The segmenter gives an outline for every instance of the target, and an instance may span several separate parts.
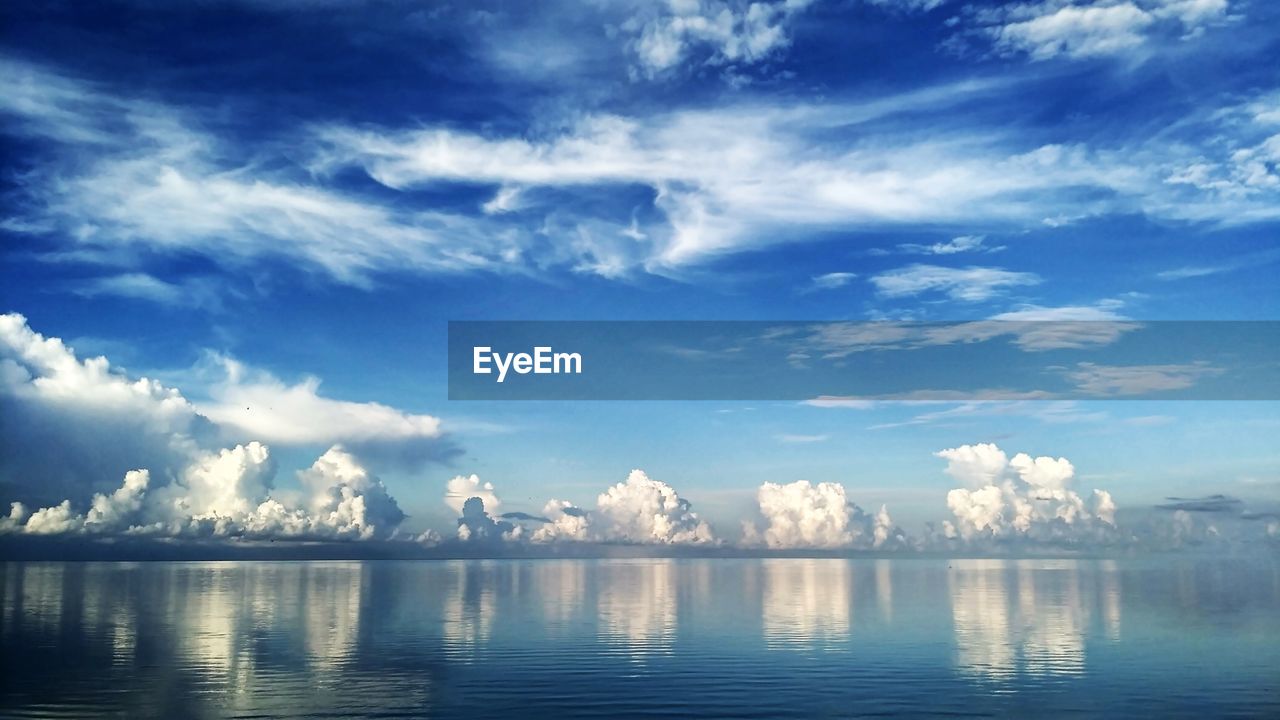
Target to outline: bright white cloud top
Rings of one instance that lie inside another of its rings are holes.
[[[663,482],[650,478],[641,470],[632,470],[625,482],[614,485],[597,498],[598,511],[607,525],[609,537],[631,542],[676,544],[683,543],[710,543],[716,541],[710,526],[691,510],[691,503],[679,496],[675,489]]]
[[[381,482],[338,446],[331,448],[309,469],[300,473],[302,483],[313,491],[306,507],[290,507],[271,496],[275,467],[267,448],[257,442],[201,456],[171,483],[152,488],[150,471],[136,470],[128,472],[121,487],[110,494],[94,494],[87,514],[74,513],[70,500],[29,513],[21,503],[12,504],[8,529],[37,535],[64,534],[152,536],[225,539],[383,539],[391,537],[404,516]]]
[[[825,482],[814,485],[805,480],[787,484],[763,483],[757,493],[759,509],[766,523],[762,532],[750,523],[744,524],[744,540],[749,544],[761,541],[769,548],[834,548],[887,549],[904,543],[903,532],[894,526],[885,506],[872,516],[847,499],[845,487],[838,483]]]
[[[943,525],[945,536],[970,541],[981,539],[1025,539],[1061,542],[1084,542],[1105,541],[1116,538],[1115,503],[1108,491],[1095,489],[1086,500],[1069,488],[1075,477],[1075,467],[1066,458],[1036,457],[1021,452],[1011,459],[995,444],[962,445],[940,451],[935,455],[948,461],[946,473],[967,487],[950,490],[946,503],[954,517]]]

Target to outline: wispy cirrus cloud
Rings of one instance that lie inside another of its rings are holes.
[[[948,110],[1013,92],[1018,80],[971,80],[854,101],[827,103],[745,101],[700,108],[614,114],[595,112],[504,133],[440,124],[412,127],[321,123],[285,130],[292,157],[279,157],[279,143],[243,143],[195,110],[171,106],[59,74],[55,69],[6,60],[0,111],[10,119],[7,129],[40,151],[33,170],[19,178],[24,210],[6,227],[58,238],[60,257],[113,263],[116,274],[143,270],[140,254],[195,252],[237,271],[279,259],[337,282],[369,287],[381,273],[537,273],[560,270],[619,278],[640,270],[669,275],[731,253],[808,240],[827,230],[939,224],[1013,228],[1042,225],[1046,219],[1133,211],[1174,220],[1257,222],[1280,216],[1266,161],[1268,112],[1252,105],[1228,119],[1209,113],[1188,119],[1180,137],[1118,140],[1102,145],[1032,142],[1015,130],[994,130]],[[929,291],[964,303],[1033,282],[1033,274],[977,266],[937,270],[926,265],[883,274],[876,287],[894,297]],[[1230,191],[1212,182],[1173,182],[1181,171],[1221,151],[1193,139],[1227,131],[1257,157],[1222,161],[1201,175],[1234,177]],[[942,256],[994,250],[973,235],[911,249]],[[491,192],[472,207],[426,203],[419,189]],[[353,169],[382,185],[357,191],[344,180]],[[945,119],[921,124],[921,112]]]
[[[1270,264],[1280,260],[1280,249],[1272,249],[1245,255],[1212,264],[1202,265],[1189,265],[1158,272],[1155,277],[1160,280],[1171,281],[1190,279],[1234,272],[1240,270]]]
[[[802,289],[805,292],[812,292],[837,289],[845,287],[858,277],[858,273],[848,272],[830,272],[819,275],[813,276],[809,285]]]
[[[267,257],[284,258],[348,284],[367,285],[371,274],[400,264],[427,272],[455,272],[509,266],[510,233],[482,229],[480,220],[430,211],[406,210],[307,182],[296,173],[263,171],[256,158],[204,129],[190,113],[161,104],[114,94],[98,85],[72,79],[40,66],[5,60],[0,111],[14,122],[8,128],[26,139],[38,141],[43,162],[22,178],[21,187],[39,213],[24,229],[42,234],[61,231],[82,259],[101,258],[114,265],[131,265],[130,253],[140,248],[173,253],[196,250],[225,266],[241,269]],[[80,291],[156,299],[173,293],[163,281],[137,272],[85,283]]]
[[[69,284],[71,293],[87,298],[108,296],[140,300],[173,307],[217,309],[221,307],[221,294],[225,289],[209,278],[188,278],[173,282],[163,280],[147,273],[133,272],[98,277]]]
[[[1009,271],[1001,268],[973,266],[957,268],[923,264],[915,264],[903,268],[887,271],[872,277],[870,281],[881,295],[890,298],[912,297],[925,294],[936,293],[944,294],[953,300],[965,302],[979,302],[991,299],[1010,288],[1040,284],[1041,278],[1034,273]]]
[[[831,437],[827,434],[780,434],[775,436],[776,440],[782,443],[789,444],[807,444],[825,442]]]
[[[985,236],[977,235],[956,236],[948,241],[929,244],[906,243],[896,246],[899,252],[910,254],[935,255],[949,255],[972,252],[993,253],[1005,250],[1006,246],[987,245]]]
[[[1200,379],[1222,374],[1223,370],[1204,362],[1176,364],[1118,366],[1081,362],[1075,367],[1064,371],[1065,376],[1084,394],[1100,396],[1132,396],[1188,389]]]

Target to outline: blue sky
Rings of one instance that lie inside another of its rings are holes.
[[[449,477],[474,473],[497,487],[505,509],[537,513],[551,496],[585,507],[635,467],[677,488],[727,538],[754,514],[760,483],[840,482],[861,507],[888,506],[907,529],[947,516],[944,448],[993,441],[1009,451],[1071,459],[1078,489],[1107,488],[1121,508],[1148,508],[1165,497],[1225,493],[1265,510],[1280,502],[1275,403],[1059,402],[827,408],[794,403],[465,403],[446,400],[445,329],[450,319],[973,320],[1010,315],[1037,319],[1274,320],[1280,312],[1280,82],[1280,7],[1252,0],[1033,0],[1021,3],[867,0],[835,2],[333,3],[241,1],[174,7],[162,3],[6,4],[0,52],[3,239],[0,300],[36,333],[65,340],[81,359],[104,354],[123,376],[158,378],[225,430],[210,447],[259,439],[271,445],[280,493],[335,440],[353,451],[409,515],[403,528],[451,533],[456,513],[440,501]],[[246,425],[228,415],[233,400],[290,395],[305,409],[315,397],[352,403],[333,411],[369,418],[365,434],[292,428],[286,415]],[[33,507],[116,487],[129,459],[120,467],[44,487],[25,460],[7,464],[2,487]],[[33,427],[22,442],[66,447],[56,428]]]

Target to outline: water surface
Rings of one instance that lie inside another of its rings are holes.
[[[435,717],[446,718],[700,716],[756,718],[930,715],[1053,717],[1071,715],[1280,717],[1280,561],[1182,558],[1139,561],[1071,560],[676,560],[138,563],[0,563],[0,634],[5,672],[0,677],[0,717]]]

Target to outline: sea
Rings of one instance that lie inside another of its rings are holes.
[[[252,562],[0,563],[0,718],[689,718],[1005,717],[1280,718],[1280,557],[1257,557],[1156,556],[1139,559],[950,559],[682,558]]]

